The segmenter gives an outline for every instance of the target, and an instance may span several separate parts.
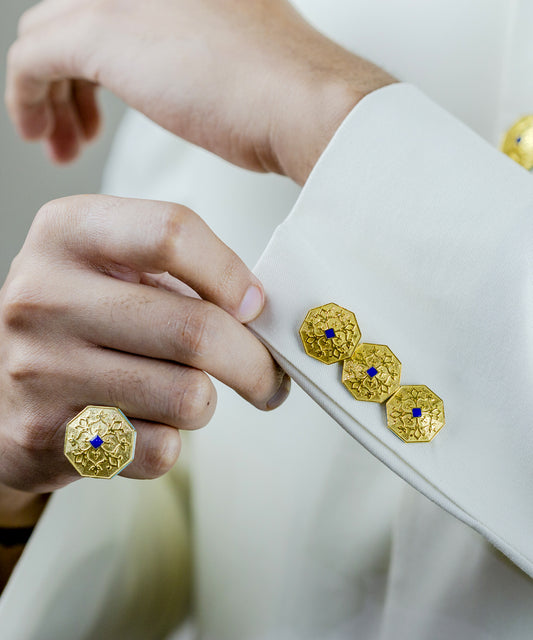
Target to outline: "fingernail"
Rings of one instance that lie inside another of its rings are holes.
[[[241,322],[246,323],[256,318],[263,308],[264,300],[262,291],[257,285],[252,285],[248,287],[242,300],[238,312],[238,316]]]
[[[275,409],[281,405],[285,401],[289,394],[291,386],[291,379],[286,373],[283,378],[282,382],[278,390],[270,400],[267,404],[267,410],[271,410]]]

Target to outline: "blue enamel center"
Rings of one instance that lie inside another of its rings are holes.
[[[422,412],[421,408],[416,407],[412,409],[412,416],[415,417],[421,417],[422,413]]]
[[[90,443],[93,447],[95,449],[99,448],[103,443],[103,440],[99,437],[101,436],[97,435],[89,441]]]
[[[333,328],[327,328],[324,333],[327,339],[331,339],[335,337],[335,332]]]
[[[378,372],[376,368],[372,366],[366,371],[369,377],[374,377]]]

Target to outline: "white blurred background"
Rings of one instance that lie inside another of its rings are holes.
[[[88,148],[75,164],[64,166],[53,166],[46,158],[40,144],[22,142],[16,135],[10,123],[2,100],[0,104],[0,280],[2,284],[12,260],[21,247],[36,212],[43,203],[58,197],[79,193],[98,193],[104,163],[117,125],[124,110],[123,103],[102,90],[100,96],[104,114],[104,127],[99,140]],[[6,54],[11,42],[15,39],[18,19],[22,12],[36,2],[28,0],[1,0],[0,11],[0,48],[2,61],[0,67],[0,95],[3,95],[5,80],[5,64]]]

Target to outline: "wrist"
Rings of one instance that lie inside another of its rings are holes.
[[[291,95],[289,104],[283,103],[284,110],[279,119],[280,126],[276,127],[272,147],[272,153],[279,172],[289,177],[299,184],[303,185],[320,156],[344,119],[361,99],[373,91],[397,81],[386,72],[367,61],[342,50],[344,57],[341,65],[338,61],[332,61],[331,72],[325,63],[318,71],[304,74]]]

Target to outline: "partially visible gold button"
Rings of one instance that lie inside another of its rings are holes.
[[[529,171],[533,169],[533,115],[529,115],[521,118],[511,127],[505,135],[501,145],[501,150],[512,159]]]

